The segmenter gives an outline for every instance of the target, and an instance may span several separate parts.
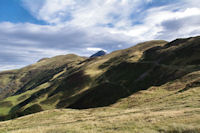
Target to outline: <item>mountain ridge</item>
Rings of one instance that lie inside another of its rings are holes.
[[[200,37],[196,37],[192,38],[175,40],[169,43],[161,40],[144,42],[132,47],[122,50],[115,51],[106,55],[91,59],[71,54],[69,55],[58,56],[48,59],[46,59],[18,70],[5,72],[0,72],[0,89],[1,93],[0,98],[4,99],[0,102],[1,120],[10,119],[29,114],[51,109],[60,108],[84,109],[108,106],[114,104],[119,100],[130,96],[143,90],[146,90],[154,86],[161,86],[166,84],[169,82],[177,82],[176,80],[180,79],[185,76],[200,70],[199,67],[199,61]],[[186,87],[182,86],[176,89],[182,90],[187,89],[198,85],[198,77],[192,76],[193,80],[185,85]],[[185,51],[189,51],[191,52],[185,55]]]

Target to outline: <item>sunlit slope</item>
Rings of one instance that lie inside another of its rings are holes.
[[[200,70],[200,64],[199,60],[200,56],[200,37],[194,37],[196,38],[180,39],[176,40],[163,46],[158,45],[144,51],[138,60],[131,59],[131,57],[138,57],[135,55],[130,56],[129,52],[125,51],[122,53],[124,53],[121,59],[113,57],[108,61],[100,65],[100,69],[108,68],[105,72],[98,77],[97,82],[97,86],[90,90],[77,101],[69,106],[72,108],[77,108],[82,109],[86,108],[106,106],[116,102],[120,98],[126,97],[141,90],[145,90],[154,86],[161,86],[179,79],[189,74]],[[193,82],[197,86],[199,86],[199,79],[197,79]],[[187,80],[190,82],[194,80],[193,78]],[[115,65],[111,63],[116,62]],[[181,89],[178,86],[177,89]]]
[[[61,72],[66,68],[72,67],[76,67],[79,62],[85,59],[85,58],[74,55],[70,54],[72,55],[64,55],[58,56],[48,59],[48,58],[41,60],[37,63],[18,70],[2,72],[0,74],[0,99],[10,96],[10,95],[19,94],[26,91],[26,90],[30,90],[48,81],[53,78],[53,76]]]
[[[111,66],[117,65],[122,62],[126,61],[133,62],[137,62],[142,56],[145,50],[155,46],[162,46],[168,42],[164,41],[151,41],[149,42],[142,43],[128,49],[116,51],[112,53],[102,57],[94,58],[90,59],[79,57],[75,55],[58,56],[50,59],[44,59],[37,63],[16,71],[15,74],[17,75],[15,79],[11,81],[15,83],[18,82],[19,85],[14,86],[9,88],[11,89],[5,88],[6,92],[9,90],[15,91],[10,94],[15,95],[4,99],[1,103],[0,109],[2,115],[10,114],[4,118],[12,118],[23,115],[40,111],[48,109],[61,108],[65,108],[69,106],[87,93],[94,88],[99,86],[104,85],[103,81],[99,83],[99,78],[109,70]],[[114,102],[121,97],[122,96],[118,96],[114,98]],[[2,78],[6,78],[4,74],[2,74]],[[109,104],[113,103],[113,100],[108,102]]]
[[[127,49],[116,51],[110,54],[96,58],[83,58],[75,55],[61,56],[43,60],[35,64],[19,70],[13,71],[13,73],[17,73],[20,78],[15,79],[21,84],[21,77],[24,77],[26,84],[17,85],[15,89],[14,96],[10,96],[0,102],[0,113],[2,120],[9,119],[37,112],[45,110],[63,108],[83,109],[110,106],[115,106],[119,107],[124,106],[135,106],[137,105],[127,103],[125,102],[134,99],[135,95],[139,93],[143,90],[150,90],[153,86],[157,88],[155,92],[153,91],[155,95],[168,94],[172,90],[172,92],[183,91],[183,94],[192,88],[199,87],[198,71],[200,70],[199,62],[200,56],[200,37],[194,37],[196,38],[179,39],[169,43],[165,41],[151,41],[139,44],[133,47]],[[136,103],[144,104],[148,102],[142,99]],[[12,82],[6,79],[2,85]],[[121,105],[119,99],[124,99]],[[27,74],[29,70],[32,70],[31,74]],[[155,93],[161,89],[161,93]],[[173,96],[178,96],[179,92]],[[24,71],[25,75],[22,74]]]
[[[16,105],[25,100],[28,98],[30,98],[32,94],[37,92],[50,86],[55,79],[59,80],[59,76],[63,74],[67,69],[69,73],[72,69],[76,69],[81,61],[85,60],[85,58],[74,55],[70,54],[72,55],[66,55],[58,56],[48,59],[42,60],[34,64],[18,70],[2,72],[0,73],[1,95],[0,94],[1,99],[3,98],[5,99],[0,102],[0,115],[4,114],[8,114],[11,109],[12,108]]]
[[[159,87],[152,87],[146,90],[140,91],[126,98],[121,99],[116,103],[109,107],[96,108],[84,110],[58,109],[56,110],[50,110],[30,115],[17,119],[4,122],[0,122],[0,132],[19,133],[34,133],[38,132],[45,133],[81,133],[103,133],[107,132],[112,133],[136,133],[140,132],[145,133],[199,133],[200,131],[200,87],[191,86],[188,90],[182,89],[187,84],[192,84],[188,82],[188,79],[191,79],[191,75],[195,79],[200,72],[196,72],[186,76],[181,79]]]

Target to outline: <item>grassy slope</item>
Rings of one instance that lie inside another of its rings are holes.
[[[2,72],[0,75],[0,81],[6,82],[4,84],[0,83],[2,86],[2,92],[0,96],[0,98],[4,98],[5,99],[0,102],[0,116],[3,115],[7,115],[11,110],[14,107],[18,104],[29,98],[34,94],[46,88],[50,87],[53,82],[55,79],[59,80],[59,75],[61,75],[68,69],[70,70],[71,68],[75,69],[80,66],[76,65],[81,61],[85,60],[86,59],[75,55],[64,55],[62,56],[57,56],[50,59],[43,60],[37,63],[15,71]],[[47,108],[55,108],[52,104],[52,107],[44,107]],[[40,101],[36,101],[33,103],[38,103]],[[28,106],[34,105],[31,103]],[[9,98],[10,95],[15,95],[10,97]],[[8,105],[4,103],[9,103],[9,105]],[[8,77],[10,77],[9,79],[8,81]]]
[[[21,69],[12,71],[0,72],[0,90],[1,94],[0,95],[0,99],[1,99],[5,98],[14,94],[19,94],[28,90],[29,89],[33,89],[38,86],[44,83],[49,81],[55,75],[61,72],[66,68],[75,66],[81,61],[85,60],[85,58],[81,57],[71,54],[67,55],[63,55],[54,57],[50,59],[41,60],[38,62],[34,64],[28,66]]]
[[[199,95],[200,88],[199,79],[200,75],[199,68],[199,37],[181,40],[177,40],[168,44],[163,47],[166,42],[162,41],[154,41],[143,43],[128,49],[117,51],[103,57],[96,58],[91,60],[83,59],[72,65],[71,69],[62,68],[64,70],[52,74],[48,81],[38,85],[30,91],[28,86],[23,93],[13,97],[9,97],[1,102],[0,111],[3,115],[14,109],[18,109],[28,114],[30,110],[38,111],[64,107],[79,108],[84,108],[99,107],[109,105],[109,107],[83,110],[53,110],[47,111],[11,121],[5,122],[0,124],[0,131],[12,130],[20,132],[65,132],[69,131],[74,132],[134,132],[184,132],[199,132],[198,124],[200,124],[199,113],[200,103]],[[11,128],[6,128],[6,125],[12,125]],[[189,54],[183,54],[188,52],[189,50]],[[55,63],[55,61],[49,64]],[[23,124],[27,122],[29,124]],[[145,54],[143,55],[144,50]]]
[[[151,42],[146,42],[125,50],[116,51],[108,55],[90,60],[86,59],[84,62],[84,58],[78,57],[74,55],[60,56],[55,57],[51,59],[46,59],[34,64],[19,70],[17,74],[18,78],[15,78],[18,82],[22,84],[22,87],[16,91],[16,95],[12,97],[9,97],[0,102],[4,106],[0,106],[0,115],[14,114],[13,116],[9,116],[4,119],[7,119],[25,114],[17,114],[14,112],[24,112],[28,108],[37,105],[41,106],[42,110],[66,107],[84,95],[87,90],[92,90],[94,87],[102,84],[101,82],[99,83],[98,78],[103,74],[110,69],[111,66],[116,65],[124,61],[137,62],[141,58],[143,51],[149,48],[156,46],[162,46],[167,43],[164,41],[149,41]],[[5,103],[11,103],[8,107]],[[113,100],[119,99],[121,97],[117,97]],[[44,78],[45,82],[41,82]],[[33,111],[29,113],[34,113]],[[20,82],[22,79],[22,83]]]
[[[166,90],[167,85],[165,85],[161,87],[153,87],[147,90],[141,91],[136,94],[134,94],[127,98],[122,99],[115,104],[109,107],[95,108],[96,109],[78,110],[65,109],[55,110],[50,110],[16,119],[0,123],[0,132],[21,133],[36,133],[34,132],[43,133],[53,133],[57,132],[62,133],[76,133],[83,132],[87,133],[91,132],[100,133],[111,132],[115,133],[117,132],[122,133],[126,132],[135,133],[139,132],[150,133],[164,132],[175,133],[191,132],[196,133],[200,132],[199,124],[200,126],[200,106],[199,102],[200,98],[200,87],[191,88],[188,90],[180,93],[179,90]],[[178,84],[175,82],[170,84],[173,85]]]

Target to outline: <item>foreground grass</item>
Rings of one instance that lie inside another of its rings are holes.
[[[196,87],[186,91],[183,93],[178,93],[177,94],[178,90],[171,91],[161,88],[155,88],[140,92],[129,97],[121,100],[117,103],[109,107],[100,108],[83,110],[72,110],[70,109],[50,110],[35,114],[30,115],[13,120],[8,121],[0,123],[0,133],[57,133],[108,133],[116,132],[121,133],[136,133],[140,132],[145,133],[155,133],[159,132],[168,133],[200,133],[200,88]]]

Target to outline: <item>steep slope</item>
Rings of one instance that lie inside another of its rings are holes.
[[[84,60],[85,60],[85,58],[74,55],[70,54],[72,55],[66,55],[54,57],[50,59],[44,60],[41,61],[37,63],[18,70],[12,71],[2,72],[0,75],[1,86],[0,90],[1,90],[0,98],[3,99],[1,98],[7,99],[0,102],[0,115],[3,115],[8,114],[11,109],[15,107],[21,102],[31,97],[31,95],[37,92],[50,86],[52,81],[55,79],[58,79],[58,77],[68,70],[68,72],[72,71],[78,67],[79,67],[78,63],[79,63]],[[8,97],[10,98],[5,98]]]
[[[66,55],[54,57],[50,59],[40,60],[38,63],[34,64],[18,70],[2,72],[0,74],[0,99],[10,96],[14,94],[19,94],[32,89],[50,80],[55,75],[65,70],[66,69],[70,69],[70,67],[77,67],[77,63],[84,60],[85,58],[74,55],[70,54],[72,55]]]
[[[142,90],[147,90],[154,86],[159,87],[166,86],[163,90],[171,91],[171,89],[181,91],[189,90],[194,87],[199,87],[198,71],[200,71],[199,62],[198,62],[200,55],[198,51],[200,50],[200,45],[199,37],[195,37],[195,38],[181,39],[168,43],[165,41],[151,41],[139,44],[133,47],[127,49],[116,51],[110,54],[100,57],[87,59],[73,55],[68,56],[55,57],[51,59],[46,59],[25,68],[11,72],[14,75],[18,75],[15,81],[20,81],[20,84],[14,88],[12,93],[8,93],[7,96],[14,95],[6,98],[0,102],[0,114],[2,120],[13,118],[45,110],[60,108],[64,108],[83,109],[108,106],[115,103],[122,98],[129,98],[134,94]],[[4,77],[10,77],[3,72],[2,77],[6,79],[2,84],[2,87],[9,83],[14,80],[8,80]],[[191,79],[180,83],[187,75]],[[5,91],[10,89],[4,88]]]
[[[3,105],[0,108],[1,115],[6,115],[0,119],[8,119],[31,113],[32,113],[48,109],[59,108],[64,108],[68,107],[77,100],[94,88],[99,86],[104,85],[104,81],[99,83],[99,79],[104,73],[110,69],[110,66],[116,65],[121,62],[127,60],[131,61],[136,62],[141,58],[143,51],[149,48],[156,46],[162,46],[167,43],[164,41],[150,41],[138,45],[128,49],[117,51],[105,56],[89,59],[84,58],[73,55],[60,56],[49,59],[42,60],[37,63],[16,71],[18,77],[13,82],[20,81],[25,78],[27,81],[20,84],[22,86],[15,86],[14,91],[10,95],[14,95],[3,100],[0,104]],[[119,99],[118,95],[115,100]],[[9,89],[4,89],[8,92]],[[108,103],[112,102],[113,104],[113,100]]]
[[[161,86],[169,82],[173,82],[173,81],[181,78],[190,73],[200,70],[200,65],[199,60],[200,54],[199,49],[200,51],[200,37],[194,37],[196,38],[180,39],[176,40],[163,46],[156,46],[152,48],[145,50],[143,55],[139,60],[135,62],[130,60],[130,55],[124,57],[118,61],[118,64],[113,65],[103,74],[99,77],[100,85],[93,89],[88,91],[88,93],[76,102],[69,107],[74,108],[79,108],[79,109],[95,107],[111,105],[109,104],[114,103],[119,99],[128,96],[136,92],[141,90],[145,90],[153,86]],[[199,86],[199,79],[190,79],[189,81],[195,80],[194,82],[190,83]],[[118,60],[115,58],[111,60]]]

